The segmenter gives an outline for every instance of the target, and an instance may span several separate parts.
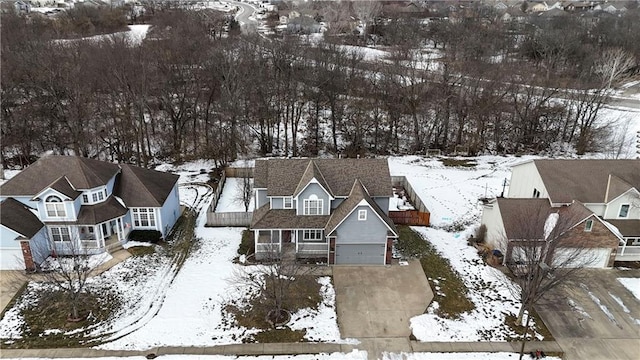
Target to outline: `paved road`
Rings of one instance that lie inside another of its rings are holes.
[[[566,360],[597,359],[637,360],[640,347],[640,302],[615,279],[621,277],[640,278],[640,270],[590,269],[587,277],[566,287],[554,289],[548,298],[539,304],[536,309],[555,338],[564,351]]]
[[[251,4],[243,2],[235,1],[226,1],[230,4],[239,7],[239,10],[235,17],[235,19],[240,23],[242,30],[248,32],[252,32],[257,31],[258,21],[251,17],[257,10],[257,8]]]

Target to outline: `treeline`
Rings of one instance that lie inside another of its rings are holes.
[[[599,38],[584,45],[593,46],[591,56],[576,56],[561,40],[575,41],[570,35],[555,40],[553,48],[542,41],[544,29],[510,29],[477,15],[452,24],[441,22],[428,24],[410,19],[394,19],[384,24],[397,34],[411,34],[388,45],[389,57],[375,60],[351,48],[326,42],[308,43],[296,37],[270,41],[257,36],[225,35],[226,20],[214,13],[172,9],[155,13],[152,30],[141,44],[133,44],[124,37],[112,37],[102,40],[49,41],[21,18],[3,14],[2,49],[2,160],[5,164],[29,162],[31,155],[50,150],[135,163],[145,166],[158,159],[213,158],[221,165],[244,153],[309,156],[330,152],[349,155],[423,153],[428,149],[502,153],[542,152],[560,143],[573,145],[579,153],[598,149],[608,137],[608,126],[597,121],[597,113],[605,100],[608,85],[637,68],[636,54],[639,32],[627,34],[634,39],[612,41],[581,26],[584,38]],[[616,19],[618,28],[629,23],[632,13]],[[423,50],[425,46],[437,47],[438,59]],[[622,68],[620,59],[633,59]]]

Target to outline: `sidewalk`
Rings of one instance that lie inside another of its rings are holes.
[[[423,343],[409,340],[405,338],[383,338],[379,339],[368,339],[357,345],[345,344],[317,343],[280,343],[258,344],[235,344],[210,347],[162,347],[150,349],[146,351],[114,351],[85,348],[55,349],[1,349],[0,358],[81,358],[145,356],[151,354],[158,356],[165,355],[230,355],[241,356],[264,355],[292,355],[343,352],[348,353],[355,349],[368,351],[368,359],[378,359],[383,351],[396,353],[405,352],[518,352],[521,346],[520,342],[427,342]],[[554,341],[543,341],[526,343],[525,352],[541,349],[547,352],[562,352],[560,346]],[[372,345],[375,345],[375,350],[371,351]]]

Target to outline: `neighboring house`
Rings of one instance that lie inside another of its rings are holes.
[[[502,14],[501,19],[504,22],[508,22],[512,21],[521,22],[525,20],[526,18],[526,14],[520,9],[516,7],[512,7],[514,8],[509,8]]]
[[[158,230],[165,238],[180,215],[180,209],[177,180],[179,176],[124,164],[116,164],[74,156],[48,156],[42,158],[22,171],[0,187],[0,198],[3,210],[1,214],[3,258],[5,254],[5,248],[13,242],[13,251],[21,248],[25,255],[25,246],[30,247],[34,263],[29,263],[27,257],[23,258],[25,268],[32,269],[40,264],[41,257],[49,254],[64,255],[79,249],[92,253],[100,253],[126,242],[131,230]],[[22,230],[16,225],[13,211],[28,212],[35,216],[24,217],[30,222],[29,229],[33,230],[41,223],[46,246],[42,246],[41,233]],[[20,209],[17,203],[22,204]]]
[[[543,260],[547,263],[569,267],[574,266],[599,268],[612,267],[619,241],[615,228],[601,219],[579,202],[560,207],[553,207],[547,199],[513,199],[499,198],[484,206],[482,222],[487,228],[487,237],[495,248],[499,249],[504,253],[505,264],[509,265],[527,261],[527,256],[523,256],[519,246],[525,246],[530,241],[536,241],[545,242],[544,226],[535,227],[539,234],[532,234],[532,229],[524,227],[522,217],[530,215],[538,220],[557,214],[572,220],[573,224],[562,224],[568,229],[556,242],[558,248],[548,252],[548,257]],[[544,218],[537,215],[544,214]]]
[[[292,33],[305,33],[303,34],[320,33],[321,26],[315,19],[310,16],[306,15],[295,17],[288,20],[287,26],[287,30]]]
[[[618,238],[618,246],[610,250],[615,261],[640,261],[640,160],[546,160],[542,159],[529,161],[513,166],[508,195],[509,199],[543,199],[551,209],[560,209],[580,205],[590,212],[589,218],[595,219],[609,230]],[[499,238],[501,229],[499,218],[503,218],[509,214],[501,214],[501,205],[500,200],[494,210],[493,203],[486,207],[482,222],[487,226],[487,235],[489,240]],[[604,259],[608,241],[598,242],[603,247],[594,251],[599,258]],[[583,236],[595,241],[594,232],[585,230]],[[611,266],[613,261],[609,261],[605,266]],[[523,206],[529,204],[524,201]]]
[[[20,15],[28,14],[31,10],[31,4],[27,2],[20,0],[5,0],[0,3],[0,7],[3,13],[8,13],[13,12]]]
[[[318,258],[333,264],[390,264],[392,243],[398,236],[395,226],[388,216],[389,200],[392,195],[392,186],[387,161],[382,159],[272,159],[256,161],[254,179],[256,210],[253,215],[251,228],[254,232],[256,257],[261,260],[273,254],[294,252],[297,258]]]

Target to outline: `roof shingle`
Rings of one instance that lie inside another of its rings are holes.
[[[8,198],[0,203],[0,223],[4,226],[12,230],[29,239],[33,237],[44,225],[33,212],[31,212],[27,206],[12,198]]]

